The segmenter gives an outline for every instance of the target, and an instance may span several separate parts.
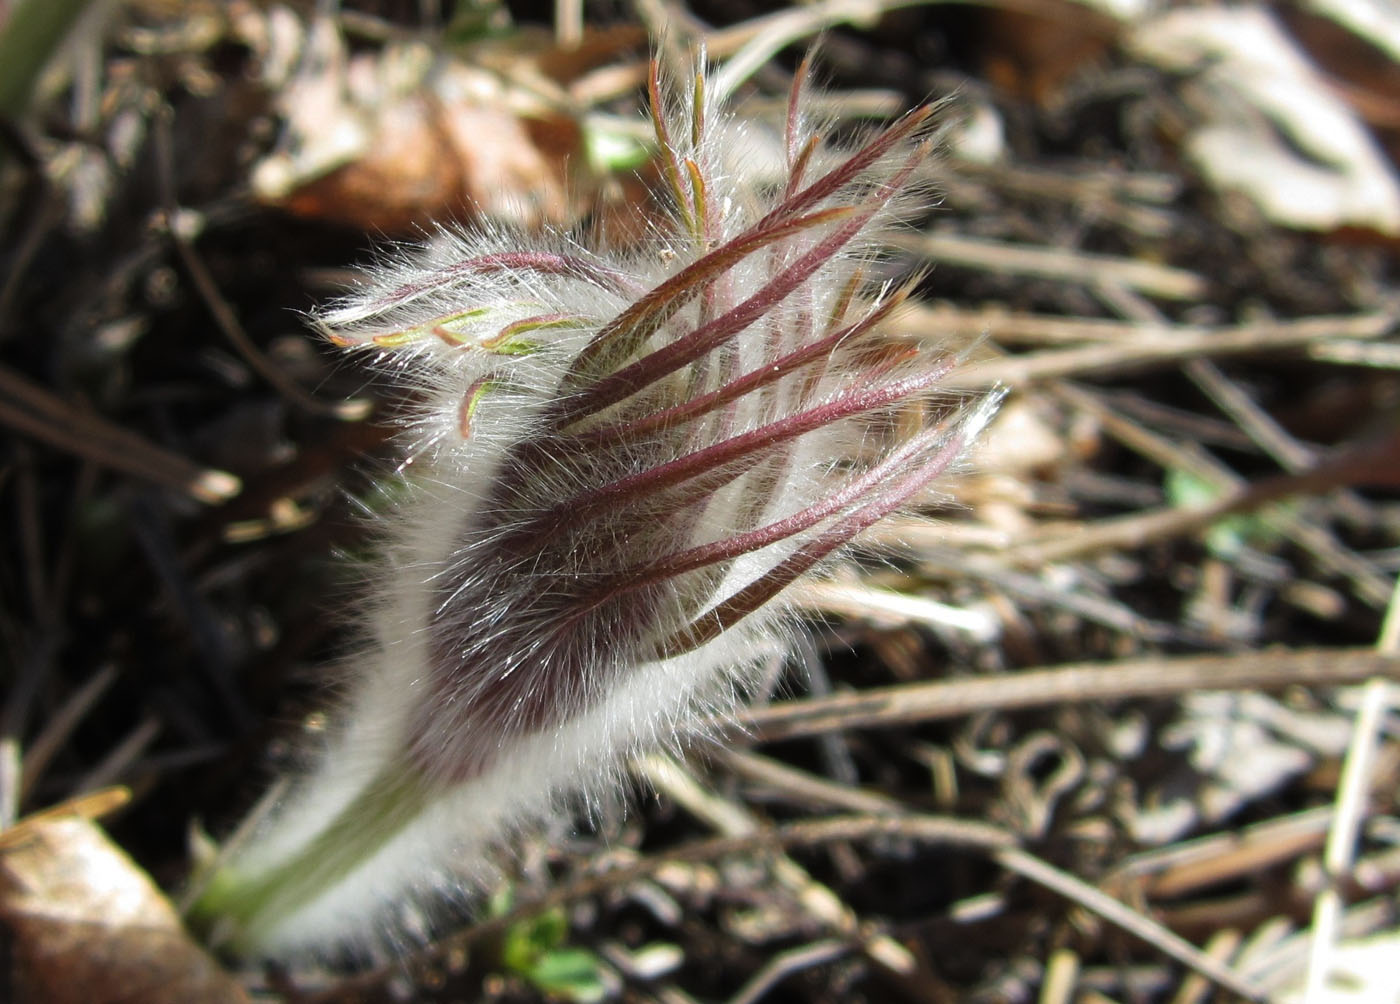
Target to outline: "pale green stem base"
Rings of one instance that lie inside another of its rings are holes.
[[[338,885],[382,849],[416,819],[430,802],[426,781],[418,770],[396,763],[382,770],[342,811],[324,825],[313,838],[287,855],[281,863],[248,876],[240,872],[237,854],[215,872],[188,911],[191,925],[213,936],[223,946],[244,954],[257,954],[276,925]]]

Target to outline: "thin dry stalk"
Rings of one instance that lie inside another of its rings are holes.
[[[1122,333],[1108,326],[1069,322],[1045,328],[1044,338],[1062,337],[1068,330],[1088,333],[1102,340],[1092,344],[978,362],[956,370],[951,381],[964,390],[1002,385],[1021,387],[1059,378],[1118,377],[1193,360],[1249,354],[1308,351],[1343,332],[1352,339],[1382,337],[1394,327],[1394,315],[1380,313],[1354,318],[1313,318],[1285,323],[1204,330],[1186,327],[1160,327],[1128,324]],[[1024,333],[1034,329],[1023,320],[1006,325],[1007,330]],[[1109,331],[1123,341],[1107,341]],[[994,321],[990,335],[996,337]]]
[[[758,741],[770,742],[838,730],[945,720],[987,711],[1003,711],[1089,701],[1175,697],[1194,691],[1231,690],[1276,690],[1295,685],[1332,686],[1361,682],[1375,676],[1400,681],[1400,658],[1370,649],[1325,649],[1321,648],[1247,653],[1233,656],[1179,657],[1151,657],[1111,663],[1083,663],[981,678],[969,678],[868,689],[858,693],[777,703],[748,711],[741,722]]]
[[[1368,799],[1373,780],[1373,769],[1384,718],[1392,704],[1391,686],[1386,679],[1376,675],[1367,681],[1337,790],[1335,810],[1323,857],[1323,864],[1326,882],[1315,901],[1307,972],[1305,1000],[1321,1001],[1332,969],[1332,963],[1343,906],[1341,886],[1351,875],[1361,826],[1369,812]],[[1400,656],[1400,583],[1397,583],[1376,647],[1376,653],[1392,657]]]
[[[201,503],[215,505],[234,497],[241,489],[240,479],[225,471],[202,467],[94,414],[80,410],[8,369],[0,366],[0,423],[61,449],[107,467],[185,494]]]
[[[909,236],[895,242],[899,246],[929,261],[1007,275],[1040,278],[1073,283],[1110,283],[1165,299],[1191,300],[1203,297],[1209,287],[1204,277],[1183,269],[1135,259],[1083,252],[1065,248],[1013,244],[980,238],[941,233]]]

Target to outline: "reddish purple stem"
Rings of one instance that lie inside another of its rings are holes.
[[[658,466],[582,493],[555,507],[536,521],[557,530],[573,525],[600,507],[624,504],[638,497],[684,482],[748,456],[774,448],[787,441],[840,420],[887,406],[928,388],[943,378],[939,370],[916,375],[878,387],[844,391],[825,403],[722,441]]]
[[[686,629],[674,635],[660,646],[661,654],[667,657],[696,649],[717,637],[763,606],[785,588],[858,534],[904,504],[945,470],[962,449],[961,437],[953,437],[924,466],[890,486],[867,505],[855,510],[823,531],[790,557],[701,616]]]
[[[742,331],[776,306],[816,272],[857,235],[904,183],[920,161],[927,155],[927,150],[920,146],[897,172],[886,180],[851,220],[822,240],[752,295],[722,315],[603,379],[565,403],[556,421],[556,428],[563,428],[635,393],[703,355]]]
[[[748,394],[826,356],[846,342],[867,332],[886,317],[906,296],[903,292],[888,298],[859,320],[743,375],[715,390],[682,403],[631,421],[575,433],[574,439],[583,442],[594,442],[636,437],[673,424],[699,417]]]
[[[840,207],[770,222],[766,226],[752,228],[702,257],[647,293],[601,330],[579,355],[565,378],[565,385],[579,386],[595,379],[598,373],[607,371],[615,362],[631,355],[659,328],[715,278],[752,253],[809,228],[836,221],[853,213],[852,208]]]

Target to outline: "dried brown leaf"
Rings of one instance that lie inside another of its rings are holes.
[[[178,915],[149,877],[89,819],[69,814],[61,818],[34,818],[8,831],[0,862],[0,912],[13,938],[20,999],[44,1000],[53,1004],[182,1004],[196,1000],[210,1004],[246,1002],[248,996],[184,930]]]

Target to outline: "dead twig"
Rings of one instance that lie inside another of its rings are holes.
[[[1238,491],[1247,491],[1245,480],[1203,450],[1183,447],[1114,412],[1085,389],[1061,383],[1053,388],[1056,395],[1093,416],[1114,438],[1168,470],[1183,470],[1217,487],[1223,496]],[[1377,442],[1367,443],[1343,452],[1303,474],[1268,479],[1255,487],[1253,497],[1232,499],[1229,512],[1238,511],[1291,494],[1328,490],[1342,485],[1365,484],[1393,484],[1400,476],[1400,435],[1392,435]],[[1309,553],[1320,567],[1349,579],[1362,599],[1378,608],[1386,606],[1393,586],[1370,562],[1338,542],[1326,528],[1279,509],[1264,513],[1267,521]],[[1058,529],[1054,531],[1055,540],[1042,541],[1052,553],[1062,544],[1072,550],[1081,544],[1067,542],[1075,536]],[[1298,482],[1287,481],[1289,477],[1300,478]]]
[[[1044,328],[1040,336],[1048,341],[1074,333],[1096,339],[1092,344],[970,363],[951,372],[949,384],[965,389],[980,389],[1000,385],[1020,387],[1057,378],[1121,376],[1185,361],[1249,354],[1307,350],[1342,335],[1354,341],[1382,337],[1394,328],[1396,317],[1391,313],[1375,313],[1356,317],[1310,318],[1299,321],[1217,328],[1106,323],[1090,325],[1083,321],[1064,322]],[[990,319],[987,329],[988,337],[999,338],[998,331],[1008,331],[1028,340],[1034,327],[1023,318],[1001,325]],[[920,319],[901,321],[907,327]]]
[[[1357,448],[1300,473],[1276,476],[1251,484],[1235,483],[1212,502],[1200,506],[1154,509],[1076,526],[1071,534],[1060,526],[1010,542],[997,558],[1003,564],[1034,568],[1108,551],[1128,551],[1204,529],[1226,516],[1253,511],[1281,499],[1395,476],[1389,472],[1400,444],[1400,440]],[[1366,565],[1347,562],[1343,568],[1367,582],[1366,596],[1373,597],[1379,584],[1370,581],[1376,574]],[[883,531],[872,538],[887,546],[899,543],[894,531]]]
[[[326,415],[348,421],[356,421],[368,416],[373,403],[364,399],[331,402],[317,398],[290,378],[260,350],[243,328],[234,309],[223,296],[194,244],[194,235],[202,224],[200,214],[179,207],[175,193],[173,155],[171,151],[171,112],[163,107],[153,118],[153,139],[158,183],[163,209],[163,223],[181,263],[219,330],[248,365],[291,403],[310,413]]]
[[[1263,992],[1233,970],[1161,925],[1096,888],[1019,848],[1010,847],[995,851],[993,858],[1010,870],[1077,903],[1081,906],[1136,937],[1218,985],[1248,1000],[1261,1001],[1265,999]]]
[[[1378,674],[1367,681],[1338,785],[1332,822],[1323,856],[1325,884],[1315,900],[1307,973],[1305,998],[1309,1001],[1322,999],[1332,970],[1332,960],[1343,908],[1341,885],[1351,874],[1361,825],[1368,814],[1369,791],[1373,782],[1372,770],[1384,718],[1391,704],[1391,685]],[[1397,583],[1375,649],[1378,654],[1400,658],[1400,583]]]
[[[202,467],[92,413],[81,411],[52,393],[33,384],[19,374],[0,365],[0,422],[50,445],[120,471],[182,493],[204,504],[219,504],[237,495],[241,489],[240,479],[225,471]]]
[[[68,740],[76,727],[98,703],[118,677],[117,666],[109,664],[98,670],[76,690],[48,717],[42,730],[25,751],[19,793],[21,804],[29,796],[48,765]]]
[[[1206,955],[1223,966],[1227,964],[1241,944],[1243,938],[1237,930],[1227,928],[1221,930],[1210,939],[1204,950]],[[1191,973],[1183,979],[1169,1004],[1200,1004],[1209,997],[1210,989],[1209,980],[1196,973]]]
[[[1109,282],[1150,295],[1172,300],[1190,300],[1203,297],[1208,289],[1207,279],[1184,269],[1139,260],[1078,251],[1070,248],[1023,245],[953,234],[931,233],[895,238],[892,243],[927,260],[976,270],[1086,284]]]
[[[740,991],[730,998],[728,1004],[755,1004],[770,990],[792,974],[840,958],[853,950],[852,943],[839,939],[825,939],[782,952],[774,956],[748,980]]]
[[[1373,677],[1400,680],[1400,658],[1369,649],[1313,649],[1253,652],[1234,656],[1153,657],[1108,663],[1081,663],[988,677],[967,678],[878,688],[823,698],[782,702],[747,711],[740,722],[758,741],[767,742],[819,734],[826,731],[952,719],[984,711],[1001,711],[1089,701],[1171,697],[1196,690],[1275,690],[1294,685],[1330,686],[1360,682]]]
[[[1228,832],[1218,833],[1133,856],[1120,863],[1104,881],[1104,887],[1113,890],[1129,885],[1141,884],[1143,894],[1153,898],[1174,898],[1188,895],[1202,888],[1248,874],[1254,874],[1322,847],[1333,816],[1332,807],[1319,807]]]

